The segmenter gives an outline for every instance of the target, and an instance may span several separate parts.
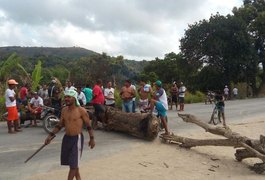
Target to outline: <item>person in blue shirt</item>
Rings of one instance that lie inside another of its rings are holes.
[[[89,105],[93,97],[93,91],[90,87],[90,84],[86,84],[86,87],[82,90],[85,95],[86,99],[86,105]]]

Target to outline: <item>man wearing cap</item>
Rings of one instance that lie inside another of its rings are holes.
[[[49,144],[56,133],[60,131],[64,126],[65,130],[65,134],[62,141],[61,152],[61,165],[69,165],[70,169],[68,175],[68,180],[76,179],[81,179],[79,171],[79,163],[81,156],[83,147],[84,139],[82,132],[83,124],[84,123],[86,124],[88,132],[90,137],[90,140],[87,145],[94,149],[95,143],[92,129],[90,125],[90,120],[88,114],[84,108],[80,106],[77,96],[77,92],[74,90],[69,90],[64,92],[65,94],[64,98],[66,106],[62,109],[60,121],[55,127],[45,140],[45,144]]]
[[[16,94],[14,90],[15,89],[17,84],[18,84],[14,79],[10,79],[9,81],[8,79],[8,88],[5,92],[5,103],[7,110],[8,114],[7,119],[8,133],[12,134],[16,132],[20,132],[22,130],[19,130],[19,125],[18,118],[19,120],[17,107],[16,104]],[[12,128],[12,123],[14,126],[14,131]]]
[[[43,103],[43,99],[39,96],[37,92],[32,92],[33,97],[31,99],[28,106],[29,110],[33,116],[34,118],[34,124],[32,124],[32,119],[30,125],[32,126],[37,126],[37,122],[36,119],[39,118],[40,118],[40,113],[41,115],[42,108],[44,104]]]
[[[165,91],[162,87],[162,82],[159,80],[158,79],[155,83],[156,92],[155,93],[152,98],[150,103],[150,107],[147,109],[151,109],[151,114],[154,108],[155,107],[161,120],[162,124],[165,129],[165,134],[168,135],[169,133],[169,132],[166,120],[167,115],[168,105],[167,96]]]

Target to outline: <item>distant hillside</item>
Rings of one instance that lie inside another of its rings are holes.
[[[31,58],[43,56],[48,57],[59,57],[62,59],[79,59],[82,57],[84,57],[99,54],[93,51],[78,47],[62,47],[58,48],[44,47],[27,47],[13,46],[9,46],[7,47],[0,47],[0,60],[6,59],[8,56],[14,52],[15,52],[20,56],[26,58]]]
[[[72,80],[77,83],[88,82],[88,81],[92,82],[96,79],[101,78],[106,80],[110,80],[115,76],[116,81],[121,83],[126,79],[131,79],[137,80],[137,76],[142,72],[144,68],[149,62],[147,61],[143,61],[127,60],[120,57],[113,57],[109,56],[105,53],[100,54],[93,51],[78,47],[63,47],[59,48],[43,47],[27,47],[12,46],[8,47],[0,47],[0,66],[12,53],[16,53],[21,59],[20,63],[28,72],[32,72],[39,59],[42,62],[44,81],[48,82],[51,76],[59,77],[63,82],[68,78]]]
[[[149,61],[144,61],[146,60],[142,61],[128,60],[125,60],[124,62],[127,67],[136,73],[141,73],[144,69],[145,66],[149,64]]]

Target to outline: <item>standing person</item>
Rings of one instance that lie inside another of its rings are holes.
[[[154,95],[151,100],[150,106],[151,112],[151,114],[155,106],[158,114],[158,117],[160,117],[162,124],[165,130],[165,134],[169,134],[167,123],[167,117],[168,103],[167,96],[165,91],[162,87],[162,82],[159,80],[157,80],[154,85],[156,90],[155,94]]]
[[[147,106],[148,108],[149,102],[149,94],[152,94],[152,90],[151,86],[144,81],[145,80],[140,80],[139,85],[140,83],[140,88],[138,89],[138,93],[140,97],[139,102],[139,108],[141,113],[145,113],[146,111]]]
[[[235,86],[232,91],[233,91],[233,98],[236,99],[237,99],[238,94],[238,90]]]
[[[95,144],[92,128],[91,129],[89,116],[84,108],[79,106],[79,103],[77,97],[77,92],[73,90],[69,90],[64,92],[65,94],[64,98],[66,106],[62,110],[60,121],[55,127],[52,131],[47,137],[44,144],[49,144],[56,133],[60,131],[65,126],[65,134],[62,141],[61,152],[61,165],[69,165],[70,169],[68,175],[68,180],[73,180],[75,176],[76,180],[81,180],[79,169],[79,163],[83,149],[84,137],[82,133],[83,123],[85,123],[87,127],[88,132],[90,139],[88,145],[91,149],[94,148]]]
[[[162,82],[159,80],[158,79],[155,83],[155,90],[156,88],[155,96],[156,98],[155,99],[160,102],[161,102],[165,109],[168,110],[168,103],[166,91],[162,88]]]
[[[90,87],[90,84],[86,84],[86,86],[83,90],[84,93],[86,98],[86,105],[89,105],[93,97],[93,91]]]
[[[97,122],[98,120],[102,122],[104,125],[105,121],[104,123],[104,117],[103,119],[105,110],[104,103],[104,96],[101,88],[103,83],[101,79],[98,79],[96,82],[96,83],[93,88],[93,98],[91,102],[91,103],[93,106],[95,110],[95,114],[97,118],[97,121],[95,123],[95,128],[97,128]]]
[[[135,91],[131,86],[131,82],[130,80],[126,80],[125,83],[120,92],[120,96],[123,102],[122,103],[122,111],[127,112],[133,112],[133,99],[135,96]]]
[[[22,130],[19,130],[19,125],[18,118],[19,120],[17,107],[16,100],[16,94],[14,90],[15,89],[17,84],[19,84],[13,79],[9,79],[7,83],[8,83],[8,87],[5,92],[5,105],[7,109],[8,114],[7,119],[8,133],[13,134],[16,132],[20,132]],[[12,129],[12,125],[14,125],[14,130]]]
[[[52,107],[53,103],[52,105],[52,99],[54,98],[57,91],[59,90],[56,86],[56,80],[54,79],[53,78],[50,84],[49,83],[48,91],[49,101],[49,105],[50,103]]]
[[[171,93],[171,109],[170,107],[171,111],[173,107],[173,103],[175,103],[176,109],[177,111],[178,101],[178,88],[175,81],[174,83],[173,81],[173,84],[171,88],[170,95]]]
[[[224,96],[225,100],[228,100],[229,94],[229,89],[227,85],[225,85],[224,92]]]
[[[27,83],[22,87],[21,88],[19,92],[20,97],[21,101],[22,104],[26,106],[27,104],[28,89],[29,85]]]
[[[185,96],[186,88],[183,83],[182,81],[180,84],[179,93],[178,91],[179,95],[179,105],[180,103],[179,107],[180,105],[179,111],[184,111],[184,106]]]
[[[133,98],[132,99],[132,104],[133,102],[132,108],[132,112],[135,113],[136,111],[136,97],[135,97]],[[136,89],[135,85],[131,84],[130,86],[134,89],[135,92],[136,90]]]
[[[112,89],[112,82],[108,82],[107,85],[107,86],[104,91],[105,103],[107,106],[115,107],[115,100],[114,93],[115,91],[113,87]]]
[[[67,81],[66,84],[65,91],[71,90],[75,90],[75,87],[73,86],[71,81]]]
[[[81,86],[79,86],[77,87],[78,99],[81,106],[85,106],[86,104],[86,99],[85,95],[81,90]]]
[[[58,89],[54,92],[54,96],[51,100],[51,102],[52,106],[50,107],[54,108],[54,114],[58,117],[60,117],[61,108],[63,107],[63,102],[61,96],[61,95]]]
[[[49,97],[47,85],[45,84],[43,84],[42,88],[38,91],[38,95],[43,99],[45,106],[46,104],[47,106]]]
[[[37,118],[40,118],[40,113],[41,115],[43,104],[44,106],[43,101],[43,99],[39,96],[37,92],[32,92],[33,96],[30,101],[28,107],[30,111],[34,118],[34,124],[32,124],[32,119],[30,125],[36,127],[37,125]]]
[[[222,93],[220,92],[222,91],[217,91],[216,96],[215,94],[216,105],[217,109],[221,112],[221,114],[223,121],[223,126],[226,127],[226,124],[224,110],[225,105],[224,101],[225,99]]]

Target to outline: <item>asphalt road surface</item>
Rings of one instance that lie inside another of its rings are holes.
[[[41,122],[39,123],[39,127],[29,128],[24,128],[23,132],[15,134],[8,134],[6,124],[5,122],[0,122],[0,180],[22,180],[37,173],[41,173],[53,170],[63,169],[60,165],[60,149],[63,132],[58,133],[56,138],[54,140],[27,163],[23,162],[42,145],[47,135],[41,126]],[[82,157],[81,166],[83,161],[102,158],[124,151],[130,148],[135,144],[139,143],[143,143],[143,140],[132,137],[128,135],[114,132],[96,131],[95,132],[96,147],[92,151],[85,146]],[[232,123],[243,122],[247,119],[259,117],[265,117],[265,98],[257,98],[259,99],[236,100],[226,102],[225,111],[227,122],[227,124]],[[184,123],[177,115],[178,112],[173,108],[173,110],[168,111],[169,129],[175,133],[197,129],[200,129],[196,125]],[[214,105],[206,105],[202,103],[197,103],[195,104],[189,104],[185,106],[185,111],[180,113],[189,113],[195,115],[206,122],[210,120],[209,119]],[[83,133],[87,142],[88,138],[87,133]],[[153,143],[151,142],[144,142],[147,143]]]

